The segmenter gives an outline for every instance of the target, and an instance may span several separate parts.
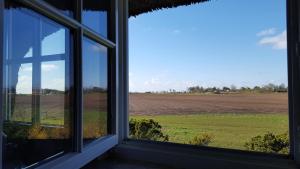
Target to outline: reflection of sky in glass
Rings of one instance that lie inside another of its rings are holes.
[[[19,94],[32,94],[32,64],[30,63],[26,64],[22,64],[19,70],[18,77],[18,82],[16,88],[16,93]]]
[[[25,55],[24,58],[28,58],[33,56],[33,51],[31,46],[28,51]]]
[[[6,58],[10,57],[15,60],[13,61],[15,66],[7,65],[10,69],[7,69],[7,75],[11,77],[7,84],[11,89],[16,88],[16,92],[19,94],[32,94],[33,80],[32,78],[33,74],[39,74],[33,65],[33,63],[40,64],[41,68],[41,89],[49,89],[65,91],[65,61],[69,58],[67,50],[69,45],[67,45],[69,37],[69,30],[50,20],[41,17],[23,8],[16,10],[14,9],[5,11],[5,38],[6,43],[5,52]],[[51,57],[51,55],[60,55],[60,57],[53,58],[56,59],[60,58],[65,60],[44,62],[37,58],[42,57],[44,58]],[[21,64],[20,69],[18,63],[24,63],[23,58],[32,58],[31,63]],[[17,80],[17,86],[13,86],[15,81]]]
[[[65,61],[51,61],[49,62],[43,62],[41,66],[42,73],[41,74],[42,79],[41,82],[41,88],[44,89],[52,89],[61,91],[65,91]]]
[[[107,50],[108,49],[103,46],[85,38],[84,37],[83,46],[83,87],[85,88],[98,87],[102,88],[107,89]]]
[[[63,54],[65,53],[65,30],[63,29],[59,29],[59,30],[45,37],[42,41],[42,48],[41,53],[42,51],[42,56],[48,55]]]
[[[82,21],[83,19],[83,24],[89,27],[98,33],[104,36],[105,37],[107,37],[107,12],[103,11],[83,11],[83,16]]]
[[[38,32],[35,31],[35,25],[39,24],[39,19],[33,15],[31,15],[29,11],[24,9],[21,10],[12,10],[10,14],[7,10],[7,15],[5,15],[6,19],[6,31],[8,31],[4,34],[10,35],[7,33],[11,33],[11,37],[6,39],[10,40],[11,49],[8,49],[11,54],[10,58],[11,57],[15,59],[19,59],[21,57],[32,57],[33,55],[32,50],[28,49],[28,46],[34,46],[34,40]]]

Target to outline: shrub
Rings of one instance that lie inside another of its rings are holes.
[[[255,137],[251,138],[251,140],[250,141],[245,143],[245,145],[244,145],[247,150],[253,151],[257,151],[271,153],[275,153],[288,154],[289,150],[289,141],[288,134],[287,132],[282,134],[276,135],[270,132],[269,132],[264,135],[263,136],[259,135]]]
[[[199,146],[208,146],[213,140],[213,135],[211,135],[204,133],[206,134],[198,135],[200,136],[195,136],[190,142],[189,140],[189,144]]]
[[[129,133],[132,138],[137,139],[149,140],[158,141],[167,141],[169,140],[168,135],[164,135],[162,131],[162,126],[157,122],[152,119],[147,120],[145,119],[140,120],[132,119],[129,122]]]

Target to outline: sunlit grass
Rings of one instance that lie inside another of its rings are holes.
[[[186,115],[169,115],[147,116],[130,116],[130,118],[141,119],[153,119],[157,121],[162,125],[164,133],[169,135],[169,141],[177,143],[186,143],[197,135],[206,133],[211,134],[214,136],[212,143],[208,146],[227,148],[238,149],[245,149],[244,146],[245,142],[249,141],[252,137],[265,134],[267,132],[273,132],[278,134],[282,133],[287,132],[288,128],[288,114],[277,114],[271,113],[273,114],[208,114]]]

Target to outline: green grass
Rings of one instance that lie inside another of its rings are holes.
[[[186,143],[194,137],[200,134],[206,133],[214,135],[213,142],[209,146],[226,148],[237,149],[245,149],[244,146],[245,142],[249,141],[253,137],[259,135],[265,134],[267,132],[273,132],[277,134],[283,133],[288,130],[288,115],[284,114],[199,114],[195,115],[169,115],[147,116],[130,116],[130,118],[141,119],[153,119],[157,121],[162,125],[164,133],[169,135],[169,141],[177,143]]]

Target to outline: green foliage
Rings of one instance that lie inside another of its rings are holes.
[[[208,146],[217,147],[245,150],[246,148],[244,147],[245,143],[249,141],[254,136],[259,135],[259,133],[266,133],[269,131],[275,133],[284,133],[288,127],[288,121],[287,114],[282,113],[278,113],[272,114],[273,113],[263,114],[252,113],[250,114],[235,114],[225,113],[221,114],[209,113],[200,113],[202,114],[182,115],[158,115],[154,116],[144,115],[132,115],[130,117],[138,120],[143,119],[152,119],[159,122],[160,125],[162,125],[164,134],[169,135],[169,142],[184,144],[188,144],[193,138],[201,133],[206,133],[214,135],[213,141]]]
[[[130,129],[129,133],[131,137],[131,138],[138,139],[146,140],[161,141],[168,141],[169,139],[168,135],[164,135],[162,131],[162,126],[157,122],[152,119],[147,120],[145,119],[138,120],[134,119],[130,119],[129,124],[129,129]]]
[[[276,135],[270,132],[269,132],[264,135],[263,136],[259,135],[255,137],[251,138],[251,140],[250,141],[245,143],[245,148],[248,150],[253,151],[257,151],[271,153],[275,153],[288,154],[289,150],[289,141],[288,134],[287,132],[282,134]]]
[[[52,128],[42,126],[40,125],[21,125],[18,123],[10,122],[6,122],[4,125],[4,133],[6,134],[8,139],[13,139],[18,140],[18,139],[22,140],[26,139],[30,140],[31,139],[58,139],[69,138],[69,128],[67,127],[63,128],[57,127],[58,128],[50,127]]]
[[[221,88],[213,87],[209,87],[205,88],[201,86],[196,86],[188,87],[186,92],[191,93],[213,93],[217,94],[235,92],[255,92],[262,93],[283,92],[287,92],[288,88],[285,84],[276,85],[271,83],[269,83],[269,84],[261,86],[256,86],[252,88],[246,86],[238,89],[233,84],[230,88],[226,86],[225,86]]]
[[[207,134],[206,133],[198,136],[195,136],[192,140],[188,142],[189,144],[199,146],[208,146],[213,140],[213,135]]]

